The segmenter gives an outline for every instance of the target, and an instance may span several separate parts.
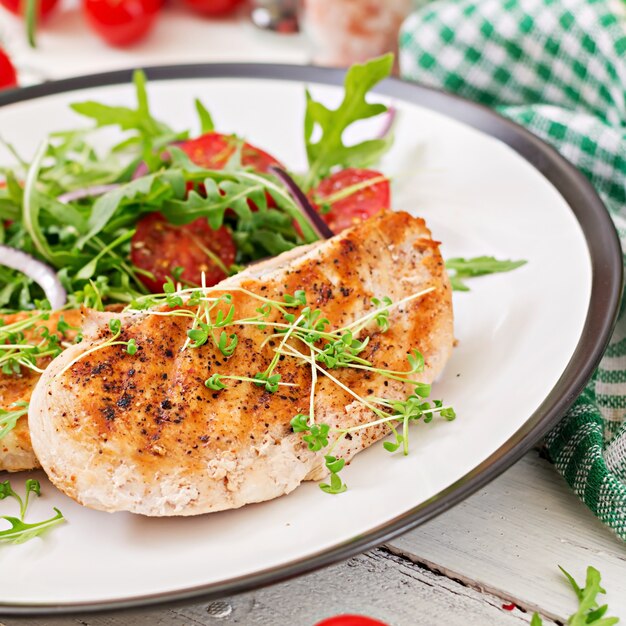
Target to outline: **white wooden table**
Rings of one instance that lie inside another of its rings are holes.
[[[161,609],[134,613],[43,619],[0,618],[0,626],[209,626],[218,624],[252,626],[312,626],[316,621],[335,614],[353,612],[377,617],[393,626],[502,626],[528,623],[535,609],[543,616],[545,625],[563,623],[576,607],[574,596],[556,566],[560,564],[581,580],[588,564],[601,571],[611,613],[626,622],[626,548],[578,501],[552,467],[534,451],[488,487],[430,523],[379,548],[341,564],[282,584],[215,602],[174,609]],[[306,44],[298,37],[282,37],[260,32],[238,19],[213,24],[172,10],[162,19],[152,37],[137,47],[122,51],[108,49],[83,28],[78,11],[70,6],[54,16],[40,35],[40,50],[33,52],[23,42],[20,25],[5,13],[0,14],[0,36],[22,70],[23,80],[48,79],[132,66],[209,61],[270,61],[296,63],[307,62]],[[511,603],[517,606],[511,612],[502,607]]]

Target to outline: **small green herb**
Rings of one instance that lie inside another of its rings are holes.
[[[446,267],[450,276],[450,280],[453,290],[462,291],[469,291],[469,287],[465,284],[465,279],[491,274],[511,271],[525,264],[525,260],[514,261],[508,260],[498,260],[492,256],[480,256],[468,259],[462,258],[454,258],[446,260]]]
[[[307,302],[306,297],[306,291],[302,290],[295,291],[293,296],[289,294],[284,294],[284,300],[287,306],[306,306]]]
[[[266,372],[255,373],[254,378],[255,384],[258,386],[264,386],[266,390],[272,393],[277,392],[281,378],[281,374],[276,374],[270,375]]]
[[[564,568],[558,566],[572,587],[579,602],[578,610],[568,618],[567,624],[570,626],[612,626],[620,621],[618,617],[603,617],[608,609],[608,605],[598,606],[597,595],[607,593],[601,586],[601,576],[598,570],[591,566],[587,568],[586,582],[584,588],[579,587],[574,578]],[[542,626],[543,622],[540,616],[535,612],[531,622],[531,626]]]
[[[342,480],[339,475],[335,473],[330,473],[330,483],[322,483],[319,485],[320,489],[326,493],[336,495],[344,492],[347,490],[347,486]]]
[[[309,416],[304,414],[299,413],[290,421],[290,425],[295,433],[307,432],[309,430],[309,426],[308,422],[309,420]]]
[[[218,348],[223,355],[227,357],[231,356],[233,354],[238,343],[238,338],[236,334],[232,334],[228,335],[225,331],[222,331],[219,338],[218,343]]]
[[[383,333],[389,328],[389,309],[388,307],[392,305],[392,301],[389,297],[385,297],[381,300],[377,298],[372,299],[373,304],[380,309],[376,314],[374,318],[375,322]]]
[[[205,386],[210,389],[217,391],[228,388],[225,384],[221,382],[221,378],[219,374],[216,373],[209,377],[205,382]]]
[[[308,428],[309,434],[307,435],[303,435],[302,439],[308,444],[308,449],[314,452],[318,451],[328,446],[328,438],[330,427],[328,424],[313,424]]]
[[[12,486],[8,480],[0,483],[0,501],[9,498],[13,498],[19,505],[20,510],[19,517],[9,516],[0,516],[0,518],[8,522],[11,527],[0,531],[0,543],[22,543],[42,534],[46,531],[64,521],[64,517],[58,509],[54,508],[55,515],[47,520],[35,523],[26,523],[24,520],[27,510],[31,494],[41,495],[40,483],[36,480],[32,479],[27,479],[25,485],[25,494],[23,498],[13,490]]]

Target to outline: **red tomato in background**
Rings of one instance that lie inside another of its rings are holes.
[[[374,215],[381,210],[390,209],[390,188],[389,181],[380,172],[364,169],[348,168],[333,174],[329,177],[321,181],[317,187],[309,193],[309,198],[322,214],[324,220],[335,234],[347,228]],[[323,212],[325,202],[330,202],[330,210],[327,214]],[[380,178],[379,182],[366,183]],[[344,198],[342,191],[348,194]],[[336,199],[332,197],[342,195]],[[355,189],[350,192],[351,187]]]
[[[226,278],[227,274],[211,256],[218,257],[222,265],[228,268],[235,262],[236,249],[231,233],[224,227],[214,231],[208,224],[206,218],[200,218],[186,225],[178,226],[170,224],[160,213],[149,213],[137,222],[136,231],[131,241],[131,262],[137,267],[151,272],[154,276],[154,281],[140,274],[140,280],[153,293],[161,293],[167,278],[172,277],[175,267],[183,267],[182,281],[200,285],[202,272],[205,272],[206,286],[211,286]]]
[[[0,89],[9,88],[17,87],[17,76],[15,68],[7,54],[0,48]]]
[[[161,7],[161,0],[83,0],[83,10],[90,26],[97,33],[108,43],[114,46],[125,46],[135,43],[147,35],[154,23]]]
[[[330,618],[318,623],[316,626],[388,626],[385,623],[371,618],[355,615],[342,615]]]
[[[24,0],[0,0],[0,4],[8,10],[17,15],[24,15],[27,2]],[[45,17],[54,9],[58,2],[58,0],[39,0],[39,8],[38,13],[39,17]]]
[[[186,153],[192,162],[201,167],[208,169],[223,169],[237,149],[237,139],[233,136],[215,132],[211,132],[194,139],[183,142],[179,147]],[[271,155],[248,143],[244,143],[241,155],[241,165],[251,167],[258,172],[267,172],[271,165],[283,166],[282,164]]]
[[[224,16],[234,11],[239,6],[243,4],[244,0],[184,0],[185,5],[197,12],[209,16]]]

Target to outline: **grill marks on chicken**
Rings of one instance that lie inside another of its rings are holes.
[[[93,313],[84,328],[86,339],[59,356],[44,373],[32,397],[30,419],[33,443],[40,462],[55,485],[82,504],[106,511],[126,510],[147,515],[190,515],[239,507],[248,503],[267,500],[294,490],[302,481],[324,477],[324,451],[312,452],[289,425],[296,413],[309,413],[311,367],[294,357],[281,357],[275,370],[289,386],[280,386],[275,394],[247,382],[224,380],[229,389],[214,392],[203,384],[211,374],[251,377],[267,368],[281,337],[267,339],[275,331],[269,326],[235,324],[224,330],[238,335],[239,343],[233,355],[225,358],[210,341],[198,348],[184,348],[191,319],[143,313]],[[371,338],[365,351],[359,355],[382,369],[407,370],[406,353],[415,348],[424,354],[426,367],[419,379],[430,383],[442,369],[453,347],[451,293],[440,253],[423,221],[402,213],[387,212],[328,240],[259,264],[209,290],[210,297],[231,293],[237,320],[256,316],[260,301],[234,288],[240,287],[273,300],[282,300],[285,294],[305,289],[309,306],[322,309],[333,329],[343,327],[372,310],[371,298],[389,296],[395,302],[433,285],[435,290],[390,312],[391,328],[383,334],[372,323],[359,336]],[[373,413],[320,372],[315,393],[315,421],[343,428],[372,421]],[[403,399],[411,392],[409,386],[363,370],[335,369],[330,373],[359,395]],[[389,432],[382,424],[353,433],[339,444],[333,454],[348,459]],[[68,368],[75,358],[111,337],[107,325],[112,316],[122,319],[122,340],[136,339],[137,354],[127,355],[121,346],[107,347],[85,356]],[[308,346],[294,338],[290,343],[308,355]]]

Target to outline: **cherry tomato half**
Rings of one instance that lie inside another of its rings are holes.
[[[17,15],[25,15],[26,0],[0,0],[0,4],[8,10]],[[58,0],[39,0],[39,6],[38,13],[39,17],[45,17],[54,9],[58,2]]]
[[[0,48],[0,89],[9,88],[17,87],[17,76],[15,68],[7,54]]]
[[[183,142],[180,147],[196,165],[209,169],[223,169],[236,151],[238,139],[233,136],[215,132],[211,132],[194,139]],[[242,165],[250,167],[259,172],[267,172],[271,165],[283,166],[274,157],[260,149],[248,143],[243,143],[241,158]]]
[[[308,196],[321,213],[324,220],[335,234],[347,228],[370,217],[381,210],[390,208],[390,187],[388,179],[380,172],[364,169],[348,168],[335,173],[323,180],[319,184]]]
[[[112,46],[124,46],[132,44],[143,38],[150,31],[161,8],[161,0],[83,0],[83,8],[87,21],[93,30]]]
[[[160,213],[149,213],[137,223],[135,234],[131,241],[131,261],[136,267],[151,272],[154,276],[154,280],[140,275],[140,279],[152,293],[161,293],[167,278],[173,276],[175,268],[179,267],[183,269],[180,279],[185,282],[200,285],[202,272],[205,272],[206,286],[212,286],[227,277],[227,270],[235,261],[236,249],[232,236],[227,228],[223,227],[217,230],[212,229],[205,218],[200,218],[186,225],[178,226],[170,224]]]
[[[184,0],[185,5],[196,12],[209,16],[224,16],[234,11],[238,6],[242,4],[244,0]]]
[[[387,626],[386,624],[380,621],[367,617],[355,615],[340,615],[335,617],[329,618],[318,623],[316,626]]]

